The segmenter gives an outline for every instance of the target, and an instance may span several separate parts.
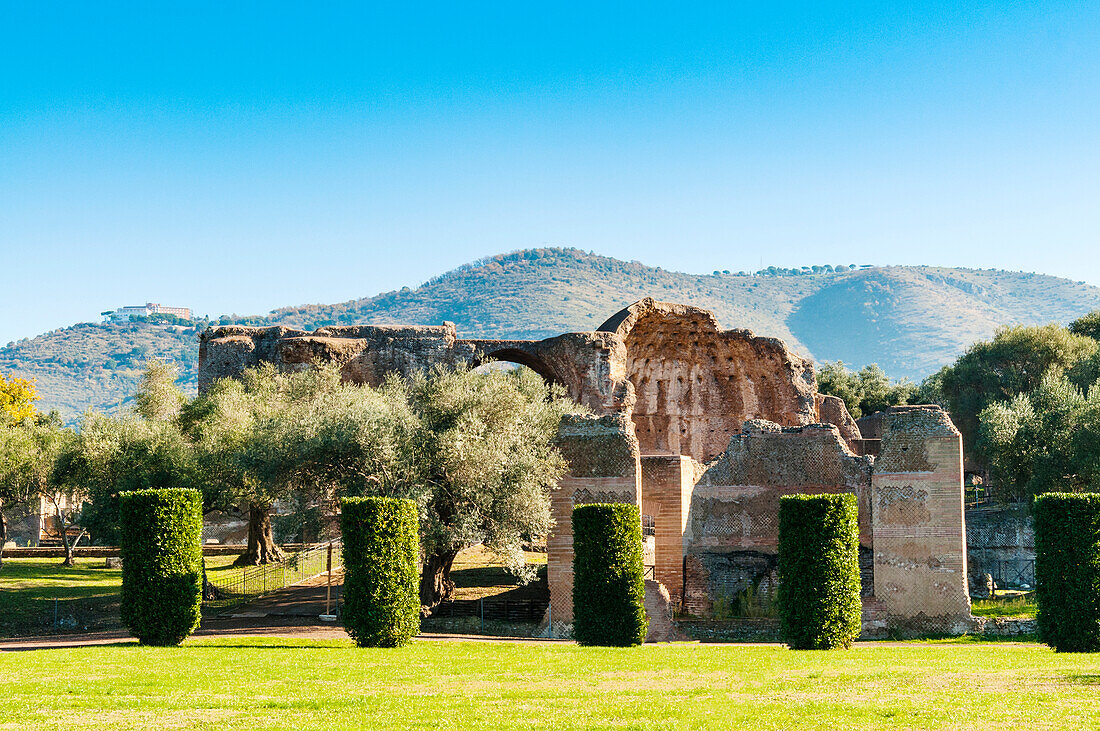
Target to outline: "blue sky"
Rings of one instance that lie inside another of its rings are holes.
[[[1100,283],[1100,3],[888,3],[618,4],[450,3],[434,5],[308,3],[29,3],[0,0],[0,251],[6,275],[0,288],[0,343],[94,318],[102,310],[149,300],[194,307],[199,313],[262,313],[281,305],[341,301],[417,283],[474,258],[526,247],[561,244],[692,273],[825,263],[927,264],[1031,270]]]

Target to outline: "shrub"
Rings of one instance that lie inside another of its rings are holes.
[[[640,510],[636,504],[617,503],[581,505],[573,509],[572,520],[574,547],[574,580],[573,593],[575,638],[581,645],[626,646],[640,645],[644,641],[648,627],[644,604],[645,592]]]
[[[348,634],[362,647],[395,647],[404,645],[419,632],[420,609],[417,568],[418,548],[418,516],[416,504],[413,500],[372,497],[342,499],[341,522],[345,576],[343,595],[343,623]]]
[[[849,646],[861,631],[860,574],[858,556],[857,500],[850,494],[826,495],[794,495],[781,497],[779,512],[778,601],[782,637],[791,649],[829,649]]]
[[[199,491],[191,489],[149,489],[121,493],[119,497],[122,569],[121,617],[125,625],[141,644],[161,646],[178,645],[198,626],[201,614],[202,562],[201,536],[202,526],[202,499]]]
[[[1057,651],[1080,652],[1100,652],[1100,494],[1049,493],[1037,497],[1034,504],[1034,521],[1036,556],[1037,600],[1037,619],[1040,638]]]

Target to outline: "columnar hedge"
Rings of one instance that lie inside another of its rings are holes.
[[[341,522],[345,574],[342,615],[346,632],[362,647],[394,647],[404,645],[419,632],[420,616],[417,565],[419,543],[417,506],[413,500],[365,497],[342,499]]]
[[[649,628],[644,605],[645,592],[640,510],[637,505],[617,503],[613,504],[590,504],[575,507],[571,516],[574,544],[574,577],[573,594],[574,616],[574,636],[580,645],[625,646],[641,645]]]
[[[202,560],[201,537],[203,518],[201,493],[192,489],[151,489],[120,493],[119,499],[122,570],[121,616],[124,623],[141,644],[162,646],[177,645],[196,629],[201,617]]]
[[[783,639],[791,649],[830,649],[849,646],[861,631],[861,612],[857,509],[855,496],[848,494],[794,495],[781,497],[779,510],[778,603]]]
[[[1100,652],[1100,494],[1047,493],[1036,498],[1033,513],[1035,534],[1038,623],[1040,638],[1058,651],[1081,652]]]

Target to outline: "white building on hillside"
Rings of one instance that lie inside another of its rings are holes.
[[[155,303],[148,303],[142,306],[125,306],[103,314],[106,320],[116,322],[131,319],[131,316],[149,316],[155,314],[167,314],[174,315],[187,320],[191,320],[191,309],[184,307],[173,307],[165,306]]]

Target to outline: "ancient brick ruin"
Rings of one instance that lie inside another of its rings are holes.
[[[547,543],[552,626],[572,622],[572,507],[586,502],[636,502],[654,526],[653,571],[674,605],[691,614],[707,617],[717,601],[727,601],[749,588],[760,591],[775,580],[778,498],[788,493],[855,493],[859,502],[865,633],[964,632],[970,625],[970,608],[967,587],[961,438],[945,412],[934,406],[892,408],[885,416],[881,440],[865,440],[839,398],[817,394],[813,364],[790,352],[782,341],[743,330],[721,330],[712,314],[702,309],[644,299],[615,314],[595,332],[573,333],[538,341],[460,339],[453,324],[431,327],[329,326],[310,333],[285,328],[215,327],[200,336],[199,388],[265,361],[287,371],[308,368],[315,360],[336,363],[350,382],[378,385],[388,373],[405,374],[440,363],[507,361],[530,367],[591,410],[592,417],[569,417],[560,427],[559,444],[571,467],[551,499],[556,526]]]

